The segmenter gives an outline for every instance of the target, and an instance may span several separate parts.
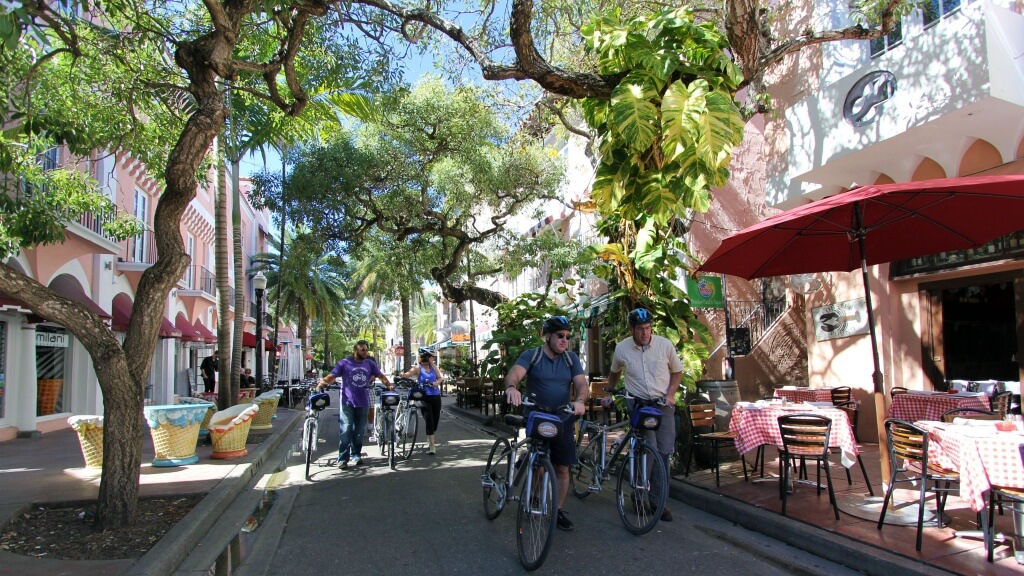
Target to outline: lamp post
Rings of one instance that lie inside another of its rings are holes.
[[[252,281],[255,292],[257,312],[256,313],[256,324],[255,328],[257,341],[256,344],[256,368],[255,372],[256,384],[257,388],[262,388],[263,384],[264,341],[262,333],[263,323],[263,295],[267,285],[267,280],[264,274],[260,271],[253,277]]]

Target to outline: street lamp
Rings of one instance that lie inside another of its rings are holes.
[[[262,388],[263,384],[264,339],[262,334],[263,312],[263,295],[267,285],[267,278],[260,270],[252,279],[253,286],[255,290],[257,312],[256,315],[256,324],[255,328],[257,341],[256,344],[256,371],[255,375],[257,387]]]

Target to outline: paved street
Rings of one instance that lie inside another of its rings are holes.
[[[325,465],[314,472],[312,481],[301,485],[272,558],[263,561],[253,557],[247,574],[258,572],[283,576],[316,573],[432,575],[445,574],[522,574],[514,541],[515,512],[510,508],[492,523],[483,516],[479,474],[493,439],[490,429],[445,410],[438,436],[444,440],[436,457],[420,452],[391,472],[374,445],[366,448],[369,466],[343,471],[325,464],[337,458],[337,410],[334,406],[323,414],[325,442],[321,444],[320,463]],[[609,492],[580,501],[570,494],[565,508],[577,524],[575,532],[556,532],[553,550],[539,572],[559,574],[589,570],[596,574],[624,574],[639,570],[660,573],[681,569],[723,574],[856,574],[849,570],[672,501],[674,523],[660,523],[649,535],[632,537],[620,523]],[[300,458],[292,457],[288,477],[302,477]],[[253,551],[253,556],[271,556],[265,548]]]

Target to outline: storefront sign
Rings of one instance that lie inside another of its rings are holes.
[[[36,332],[35,339],[36,346],[43,347],[50,347],[67,348],[70,344],[70,335],[63,333],[41,332]]]
[[[860,78],[849,91],[845,99],[843,111],[844,118],[854,126],[859,127],[866,125],[876,120],[881,114],[882,104],[893,96],[897,88],[896,77],[889,71],[873,71]]]
[[[817,342],[864,334],[869,332],[866,304],[864,297],[850,301],[840,302],[830,305],[811,309]]]
[[[466,343],[470,342],[470,334],[453,334],[450,340],[454,343]]]
[[[722,292],[722,279],[717,276],[703,276],[697,279],[687,277],[687,291],[693,308],[713,308],[722,309],[725,307]]]

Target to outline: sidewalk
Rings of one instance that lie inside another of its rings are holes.
[[[263,431],[257,436],[263,439],[259,444],[247,444],[248,456],[233,460],[214,460],[210,458],[212,446],[200,445],[197,449],[198,463],[181,467],[155,468],[149,465],[154,456],[152,441],[148,438],[144,441],[140,485],[140,497],[203,493],[207,496],[148,553],[138,560],[88,561],[72,561],[32,558],[0,550],[0,564],[5,574],[24,576],[70,574],[78,576],[170,573],[205,535],[222,511],[233,502],[246,483],[258,473],[295,424],[301,420],[302,411],[279,408],[270,431]],[[4,487],[0,496],[0,523],[6,524],[8,519],[34,503],[45,502],[55,503],[92,500],[97,497],[100,478],[98,472],[86,471],[77,435],[72,429],[65,429],[30,439],[18,439],[0,443],[0,482]]]
[[[853,484],[848,486],[844,469],[838,463],[832,467],[833,481],[842,513],[840,522],[835,520],[826,492],[818,499],[813,488],[801,487],[788,499],[788,516],[782,516],[777,480],[757,483],[746,481],[734,450],[723,450],[720,487],[716,487],[714,471],[709,469],[693,471],[689,477],[674,475],[670,490],[671,497],[685,504],[727,519],[750,530],[771,536],[783,543],[873,576],[957,574],[990,576],[1017,575],[1024,573],[1024,567],[1006,556],[1006,546],[997,547],[995,564],[986,562],[984,545],[981,541],[954,537],[954,530],[975,529],[975,514],[954,494],[949,497],[945,510],[952,520],[943,528],[925,525],[922,552],[915,552],[916,513],[910,526],[886,524],[881,531],[876,528],[878,513],[868,506],[858,510],[856,505],[864,502],[868,493],[859,469],[851,469]],[[465,417],[511,432],[504,424],[474,408],[462,409],[452,404],[446,408]],[[862,455],[876,487],[880,476],[877,444],[862,445]],[[769,447],[765,464],[765,479],[777,474],[778,466],[776,451]],[[1009,511],[1002,517],[997,516],[997,529],[1011,533],[1011,517]],[[915,494],[898,496],[899,501],[916,500]],[[730,451],[736,462],[726,462]]]

